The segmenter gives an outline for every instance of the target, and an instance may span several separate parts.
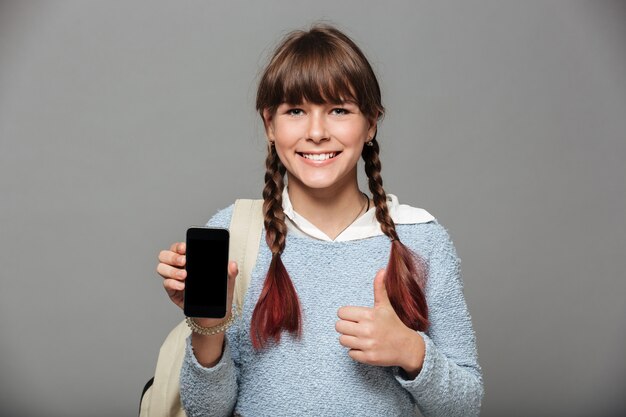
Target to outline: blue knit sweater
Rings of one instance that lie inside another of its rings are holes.
[[[224,352],[218,364],[211,368],[204,368],[195,359],[189,339],[181,374],[181,400],[188,416],[229,416],[234,411],[244,417],[283,416],[414,416],[416,406],[424,416],[475,416],[479,414],[483,391],[482,374],[477,358],[475,336],[463,294],[458,257],[446,230],[436,221],[426,223],[396,226],[401,241],[425,260],[429,269],[426,293],[431,324],[427,332],[421,334],[425,340],[426,352],[422,369],[414,380],[406,380],[398,368],[366,365],[352,360],[338,340],[339,336],[335,329],[338,308],[348,305],[373,307],[373,280],[377,271],[386,266],[390,250],[389,238],[381,236],[345,242],[328,242],[290,234],[282,258],[297,291],[303,314],[303,335],[299,340],[284,332],[280,343],[257,353],[251,345],[249,329],[252,313],[261,290],[272,254],[263,239],[244,304],[243,318],[227,331]],[[229,228],[232,206],[216,214],[209,222],[208,226]]]

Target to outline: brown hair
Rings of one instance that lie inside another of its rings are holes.
[[[265,110],[273,114],[278,106],[283,103],[297,104],[306,101],[317,104],[353,101],[358,105],[361,112],[370,120],[380,119],[384,112],[379,84],[369,62],[355,43],[339,30],[327,25],[316,25],[308,31],[294,31],[287,35],[276,49],[261,78],[257,93],[256,108],[262,117]],[[266,162],[265,185],[263,191],[264,204],[263,209],[267,243],[272,253],[272,258],[262,291],[253,313],[251,324],[251,336],[254,347],[258,349],[263,348],[271,338],[279,342],[281,333],[285,330],[297,335],[301,335],[301,313],[297,294],[280,256],[285,247],[287,231],[282,204],[283,178],[286,171],[273,146],[269,146]],[[424,292],[425,270],[419,257],[400,242],[394,223],[388,212],[387,201],[380,173],[379,146],[374,135],[371,146],[364,146],[362,153],[369,186],[376,209],[376,217],[384,234],[392,240],[391,249],[385,284],[392,306],[405,325],[416,330],[425,330],[428,325],[428,313]]]

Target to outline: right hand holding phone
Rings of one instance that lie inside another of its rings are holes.
[[[184,305],[183,301],[186,275],[187,276],[185,268],[186,260],[186,244],[183,242],[178,242],[171,245],[170,249],[161,251],[158,256],[159,263],[156,270],[159,275],[164,278],[163,285],[167,294],[174,303],[182,309]],[[238,273],[238,268],[235,261],[230,261],[228,265],[228,277],[227,306],[232,305],[235,280]],[[199,325],[206,327],[217,325],[225,320],[230,315],[229,311],[225,319],[195,319]]]

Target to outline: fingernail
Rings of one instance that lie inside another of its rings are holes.
[[[178,262],[180,265],[184,264],[185,260],[186,259],[182,256],[178,258]]]
[[[186,271],[184,270],[182,270],[177,272],[177,276],[180,278],[185,278],[186,274]]]

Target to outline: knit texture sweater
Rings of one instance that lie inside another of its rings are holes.
[[[286,247],[281,257],[296,289],[302,309],[303,333],[299,339],[284,331],[280,341],[258,352],[252,347],[249,328],[253,311],[261,290],[272,257],[263,237],[257,260],[245,298],[242,317],[226,332],[224,351],[220,361],[211,368],[202,367],[195,358],[189,337],[180,378],[181,401],[188,416],[229,416],[234,412],[244,417],[319,416],[415,416],[416,406],[425,417],[444,416],[475,416],[479,414],[483,391],[482,375],[477,356],[475,336],[463,293],[459,259],[446,229],[435,220],[427,223],[395,226],[401,241],[424,260],[428,269],[426,289],[430,326],[426,332],[420,332],[425,342],[426,350],[422,369],[414,380],[407,380],[399,368],[366,365],[350,359],[346,348],[340,345],[335,326],[338,308],[349,305],[373,307],[374,301],[373,281],[376,272],[387,265],[391,244],[386,235],[344,242],[328,242],[288,233]],[[207,226],[228,228],[233,210],[231,206],[219,212],[208,222]]]

